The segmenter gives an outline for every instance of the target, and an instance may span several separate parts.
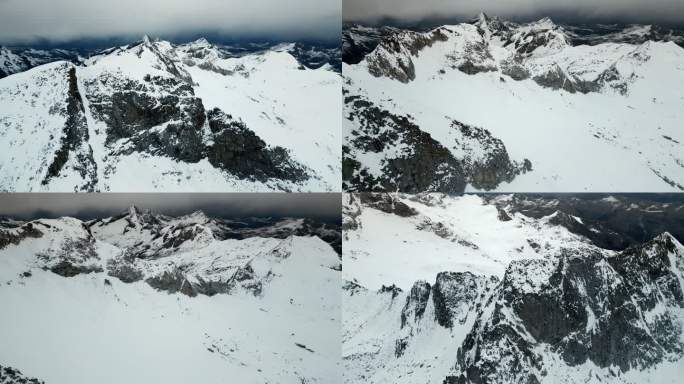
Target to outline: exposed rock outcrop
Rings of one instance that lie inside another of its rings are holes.
[[[680,338],[682,330],[674,312],[684,305],[681,282],[683,260],[682,247],[668,234],[664,234],[643,245],[629,249],[612,257],[606,257],[599,254],[564,254],[556,260],[542,260],[518,262],[511,264],[498,291],[486,304],[488,309],[481,311],[475,326],[466,338],[458,356],[457,370],[462,372],[456,382],[473,383],[500,381],[515,383],[540,382],[546,373],[547,358],[541,351],[556,354],[569,366],[575,366],[589,361],[600,367],[615,367],[624,372],[633,369],[645,369],[667,360],[682,358],[684,351]]]

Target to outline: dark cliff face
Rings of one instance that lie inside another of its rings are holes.
[[[451,128],[458,131],[461,137],[460,142],[456,141],[456,146],[460,146],[462,150],[466,151],[474,148],[469,148],[466,142],[475,143],[483,150],[484,154],[483,158],[474,159],[466,158],[462,160],[464,168],[468,176],[468,182],[476,188],[484,190],[491,190],[496,188],[502,183],[507,182],[511,182],[518,176],[532,170],[532,164],[528,159],[518,162],[511,159],[503,142],[499,139],[493,136],[489,131],[485,129],[464,124],[454,120],[452,123]]]
[[[72,67],[69,73],[69,96],[65,113],[67,120],[61,146],[49,168],[45,184],[53,177],[57,177],[70,156],[75,156],[82,176],[89,181],[84,190],[91,191],[97,183],[97,170],[88,141],[88,127],[82,99],[87,98],[94,119],[106,124],[106,145],[111,155],[127,155],[138,152],[167,157],[183,162],[196,163],[206,158],[214,167],[225,170],[237,178],[262,181],[275,179],[300,183],[310,178],[310,170],[293,160],[289,151],[281,147],[270,147],[243,123],[218,109],[206,111],[200,98],[196,97],[192,84],[181,78],[153,76],[145,76],[142,82],[105,74],[84,84],[84,95],[79,92],[76,68]]]
[[[651,241],[613,256],[604,256],[600,254],[564,254],[555,260],[537,260],[512,263],[497,291],[486,304],[491,309],[479,312],[477,322],[460,348],[456,370],[461,373],[448,378],[453,382],[474,383],[500,382],[525,383],[539,382],[547,373],[548,356],[543,353],[554,353],[567,365],[572,367],[589,361],[602,368],[616,367],[622,372],[647,369],[667,360],[676,360],[684,355],[684,347],[680,340],[682,330],[676,314],[684,305],[684,297],[679,280],[683,274],[684,256],[669,234],[664,234]]]
[[[74,66],[65,64],[68,88],[66,104],[66,110],[60,112],[67,118],[60,141],[60,145],[47,169],[47,173],[42,183],[47,185],[53,177],[58,177],[61,171],[71,157],[75,160],[75,168],[85,182],[77,191],[86,192],[93,192],[97,182],[97,168],[89,142],[89,134],[82,96],[79,90],[77,74]]]
[[[496,277],[486,277],[480,276],[467,272],[442,272],[437,275],[435,283],[432,288],[432,296],[435,309],[435,321],[444,328],[451,328],[456,325],[463,325],[470,316],[480,308],[484,299],[491,294],[491,290],[498,285],[499,281]]]
[[[281,147],[270,147],[241,121],[233,120],[231,116],[224,113],[218,109],[207,112],[209,127],[213,135],[213,144],[206,147],[205,151],[210,162],[216,167],[225,169],[241,178],[251,178],[262,181],[272,178],[300,182],[308,179],[307,171],[303,166],[292,160],[288,151]]]
[[[346,191],[399,191],[409,193],[427,192],[462,193],[468,183],[478,188],[487,190],[494,189],[504,182],[511,182],[515,177],[532,169],[532,164],[526,159],[522,162],[511,160],[503,142],[485,129],[453,121],[450,127],[457,133],[453,143],[442,143],[436,140],[413,121],[410,116],[400,116],[378,107],[373,103],[358,95],[347,95],[345,99],[346,118],[354,123],[354,129],[347,134],[343,148],[343,185]],[[361,160],[360,153],[372,153],[381,156],[385,153],[391,153],[381,161],[381,175],[372,175]],[[484,155],[480,158],[456,158],[448,148],[453,147],[465,151],[474,150],[470,146],[481,148]],[[392,153],[393,149],[398,147],[403,149],[398,153]]]
[[[398,30],[391,27],[383,27],[375,28],[352,24],[344,24],[342,32],[342,47],[341,51],[342,61],[347,64],[356,64],[363,60],[367,54],[373,51],[384,37],[389,36]]]
[[[461,166],[449,151],[405,116],[398,116],[374,106],[371,102],[359,98],[349,97],[344,102],[352,104],[352,113],[345,118],[357,122],[358,130],[351,133],[343,150],[343,181],[346,190],[373,191],[393,191],[416,192],[430,190],[445,192],[454,191],[462,191],[465,187],[465,177]],[[366,152],[380,153],[390,148],[404,145],[413,149],[403,157],[389,158],[383,166],[381,176],[375,176],[368,173],[352,153],[351,149]]]

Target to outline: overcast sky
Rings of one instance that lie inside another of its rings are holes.
[[[22,219],[52,218],[68,216],[86,219],[116,215],[128,209],[131,205],[169,215],[181,215],[201,210],[210,216],[229,218],[256,217],[309,217],[339,221],[341,216],[341,194],[293,194],[271,193],[219,194],[98,194],[23,193],[19,194],[0,194],[0,215]]]
[[[339,38],[341,22],[341,0],[0,0],[0,44],[24,44],[41,39],[48,39],[55,42],[85,39],[104,39],[121,36],[138,38],[146,34],[157,37],[168,37],[216,32],[225,36],[237,38],[266,38],[278,40],[305,39],[313,40]]]
[[[344,0],[343,13],[345,20],[358,21],[375,21],[380,18],[390,17],[412,22],[427,18],[446,18],[451,17],[460,19],[471,18],[483,10],[486,14],[519,19],[536,18],[544,16],[555,16],[589,22],[609,20],[632,22],[649,22],[680,23],[684,22],[684,0],[519,0]]]

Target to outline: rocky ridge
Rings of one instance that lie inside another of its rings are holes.
[[[343,186],[346,191],[398,191],[413,193],[428,191],[435,192],[463,192],[468,184],[476,188],[486,190],[495,189],[500,183],[512,181],[515,177],[533,169],[530,160],[519,161],[511,160],[502,141],[485,129],[468,125],[455,120],[451,122],[452,134],[450,142],[439,142],[417,125],[411,117],[398,115],[379,107],[361,95],[353,95],[347,89],[345,99],[345,117],[353,127],[346,137],[343,149]]]
[[[39,268],[67,278],[83,274],[104,273],[125,283],[143,281],[152,287],[170,293],[180,293],[190,296],[224,294],[243,290],[259,297],[267,283],[276,277],[270,266],[292,256],[292,244],[296,237],[318,237],[330,242],[329,246],[338,250],[342,247],[339,232],[334,226],[309,219],[247,219],[236,221],[209,218],[201,212],[177,218],[161,215],[131,207],[129,211],[118,216],[85,222],[72,218],[49,220],[37,220],[25,223],[19,222],[10,227],[0,229],[0,251],[33,239],[37,242],[35,260],[29,262],[27,274],[30,278],[30,268]],[[225,249],[231,249],[231,255],[224,255]],[[339,269],[336,264],[329,267]]]
[[[343,34],[344,145],[343,186],[350,191],[450,192],[477,191],[600,191],[643,192],[645,184],[653,186],[649,191],[676,191],[682,189],[681,141],[677,136],[683,73],[679,64],[684,56],[682,33],[653,26],[590,26],[559,24],[548,18],[521,24],[483,14],[473,21],[427,29],[365,26],[345,24]],[[429,169],[440,176],[438,181],[417,173],[416,169]],[[652,89],[652,83],[668,84],[666,91]],[[619,167],[609,168],[609,160],[618,158]]]
[[[672,42],[684,45],[684,32],[651,25],[636,25],[622,26],[616,25],[580,26],[559,24],[547,18],[527,23],[516,23],[482,13],[471,22],[438,27],[428,31],[418,31],[384,27],[377,28],[348,24],[342,36],[348,48],[343,51],[343,60],[349,64],[359,63],[363,57],[367,63],[368,71],[374,76],[383,76],[406,83],[415,79],[415,66],[412,58],[419,56],[421,51],[438,41],[452,46],[439,73],[456,69],[471,76],[481,72],[499,72],[504,76],[518,81],[532,78],[539,86],[581,93],[598,92],[607,87],[624,94],[635,76],[625,71],[649,58],[649,42]],[[600,66],[594,60],[591,68],[571,54],[574,47],[583,46],[596,47],[596,55],[602,56]],[[601,50],[598,46],[612,43],[629,44],[621,47],[607,47]],[[357,43],[366,49],[352,52]]]
[[[672,381],[669,372],[684,363],[684,310],[684,247],[671,233],[663,232],[643,242],[635,241],[628,232],[611,224],[611,218],[600,216],[596,207],[591,211],[586,205],[612,204],[614,210],[634,209],[636,204],[647,210],[656,208],[658,203],[633,197],[575,202],[572,197],[495,195],[483,198],[480,203],[493,208],[486,211],[501,222],[516,226],[562,228],[586,243],[580,247],[567,242],[557,248],[537,243],[534,248],[541,257],[515,259],[509,262],[501,275],[475,273],[461,269],[436,273],[434,280],[422,280],[402,289],[388,280],[382,288],[366,288],[363,282],[352,279],[355,260],[361,257],[351,241],[343,256],[349,264],[343,304],[348,315],[344,322],[343,353],[346,369],[345,382],[410,383],[417,379],[432,383],[526,383],[587,382],[632,383]],[[479,228],[458,231],[436,221],[439,210],[453,210],[455,198],[437,194],[419,195],[353,194],[345,202],[343,210],[344,237],[355,238],[361,232],[370,232],[379,219],[415,223],[416,234],[401,232],[402,243],[411,243],[420,231],[428,230],[445,239],[470,239],[468,231],[481,232]],[[628,245],[617,252],[590,245],[603,243],[603,239],[583,237],[580,227],[623,237]],[[521,212],[540,217],[533,222],[520,222]],[[392,219],[368,214],[369,208],[397,218]],[[429,227],[421,225],[426,214],[432,219]],[[503,253],[506,240],[492,247]],[[396,249],[393,253],[397,263],[404,263]],[[507,230],[497,229],[501,238],[508,238]],[[671,201],[660,203],[675,208],[680,205]],[[486,243],[474,241],[470,245],[484,247]],[[476,256],[464,253],[472,264]],[[657,228],[648,222],[647,230]],[[465,201],[460,210],[468,209]]]
[[[330,136],[320,132],[310,137],[317,142],[313,149],[295,150],[299,143],[285,140],[284,131],[309,129],[301,125],[301,116],[289,116],[289,109],[283,113],[281,106],[268,108],[275,100],[266,100],[258,89],[248,91],[259,95],[246,97],[248,105],[227,110],[223,99],[216,99],[216,95],[230,96],[229,85],[215,90],[216,85],[231,82],[231,77],[240,77],[239,82],[249,83],[251,77],[268,77],[280,71],[296,71],[304,84],[308,82],[323,92],[334,81],[334,69],[328,62],[333,53],[317,53],[319,48],[298,44],[280,45],[235,56],[203,39],[180,46],[146,37],[140,42],[95,53],[78,64],[59,62],[42,65],[0,81],[0,101],[5,107],[0,119],[8,132],[3,138],[9,146],[16,146],[15,164],[2,170],[2,188],[6,190],[39,190],[67,189],[79,191],[106,191],[115,189],[122,169],[136,158],[158,175],[152,174],[155,185],[196,178],[205,183],[223,183],[244,185],[249,188],[282,190],[335,189],[329,182],[337,171],[332,164],[313,163],[307,158],[318,152],[317,159],[335,157]],[[39,131],[23,132],[32,124],[44,127]],[[232,104],[244,102],[236,94]],[[296,64],[302,59],[308,64]]]

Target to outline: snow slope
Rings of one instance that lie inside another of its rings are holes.
[[[195,215],[174,218],[162,227],[159,240],[177,240],[166,246],[155,242],[141,232],[136,217],[143,214],[133,209],[124,219],[134,224],[127,230],[140,235],[138,243],[117,241],[115,245],[107,240],[122,235],[114,219],[110,228],[100,222],[84,223],[76,219],[39,220],[2,230],[3,240],[15,238],[1,247],[0,302],[7,310],[0,321],[0,338],[3,342],[0,358],[2,364],[49,383],[193,382],[224,383],[228,380],[244,383],[327,383],[340,381],[340,336],[339,259],[331,247],[317,237],[260,238],[217,240]],[[142,250],[150,252],[148,258],[129,258],[122,262],[142,273],[136,281],[128,281],[121,272],[121,258]],[[201,291],[200,283],[217,286],[233,281],[226,292]],[[173,292],[172,276],[165,272],[181,270],[181,291]],[[178,227],[192,228],[193,237],[181,236]]]
[[[399,204],[404,204],[415,211],[415,215],[403,217],[374,208],[372,204],[362,204],[362,194],[344,194],[345,220],[353,220],[359,229],[344,231],[344,280],[354,281],[371,290],[377,290],[383,285],[395,285],[404,290],[409,290],[416,280],[433,281],[438,273],[443,271],[464,272],[502,277],[508,265],[515,260],[544,258],[563,249],[595,249],[586,239],[572,233],[564,227],[548,224],[556,214],[536,220],[519,213],[511,214],[509,221],[501,221],[497,207],[474,195],[453,197],[437,194],[415,195],[392,195]]]
[[[564,211],[572,206],[552,197],[521,198],[517,195],[466,196],[386,194],[345,194],[343,204],[344,267],[342,345],[344,383],[433,383],[437,384],[502,383],[675,383],[684,364],[684,277],[684,246],[668,232],[620,251],[600,248],[580,233],[605,231],[608,236],[621,236],[590,214],[579,218]],[[614,214],[644,207],[647,202],[633,207],[620,205],[622,200],[605,197],[606,204],[613,204]],[[649,227],[658,225],[622,214],[624,221]],[[676,204],[662,203],[663,207],[675,209]],[[543,210],[552,214],[536,215]]]
[[[202,39],[182,46],[146,38],[138,43],[110,49],[85,60],[83,67],[61,62],[44,65],[0,80],[0,101],[1,147],[14,152],[0,166],[1,189],[8,191],[273,191],[339,191],[340,167],[340,76],[328,64],[313,70],[301,65],[293,55],[295,44],[283,45],[235,57]],[[75,129],[62,121],[70,116],[84,121]],[[72,146],[82,146],[85,152],[82,156],[72,151]],[[29,136],[25,131],[39,128],[40,132]],[[65,94],[71,84],[78,86]],[[62,68],[63,73],[55,73],[55,68]],[[77,106],[68,109],[70,101]]]
[[[532,171],[518,175],[512,181],[502,180],[493,190],[510,192],[573,191],[661,192],[684,190],[684,163],[680,122],[684,105],[684,49],[672,42],[646,40],[642,43],[604,42],[594,45],[573,45],[570,34],[547,18],[534,23],[518,25],[483,16],[477,23],[444,26],[428,32],[401,31],[383,39],[378,46],[357,64],[344,64],[345,90],[349,96],[360,96],[392,114],[406,117],[446,148],[458,147],[459,139],[452,125],[453,121],[485,129],[502,141],[512,159],[530,159]],[[388,171],[376,163],[398,157],[394,152],[379,153],[357,148],[346,156],[360,161],[367,172],[376,176]],[[362,127],[363,123],[349,117],[357,108],[349,101],[345,105],[344,142],[352,148],[353,131]],[[457,151],[453,151],[457,160],[464,156]],[[366,160],[374,155],[380,159]]]

